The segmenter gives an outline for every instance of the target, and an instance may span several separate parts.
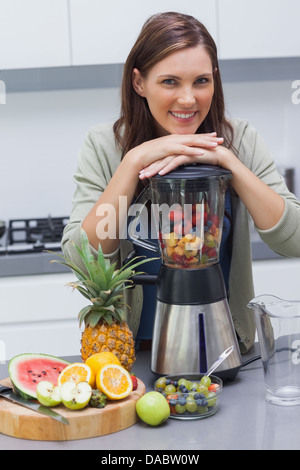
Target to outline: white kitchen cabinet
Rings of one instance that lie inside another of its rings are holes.
[[[267,294],[276,296],[285,300],[300,300],[300,260],[296,259],[274,259],[270,260],[253,261],[253,272],[255,291],[256,296]]]
[[[149,2],[142,2],[138,0],[111,0],[104,3],[98,0],[70,0],[71,41],[72,45],[72,65],[78,65],[124,63],[128,54],[138,35],[145,20],[152,14],[164,11],[178,11],[195,16],[206,25],[213,37],[217,41],[216,6],[216,0],[205,1],[201,0],[191,0],[187,2],[176,0],[153,0]]]
[[[71,65],[70,58],[69,24],[68,7],[68,0],[0,0],[0,70],[9,69],[34,68],[66,66]]]
[[[80,342],[81,332],[77,317],[80,309],[90,303],[77,291],[66,285],[77,278],[71,273],[52,274],[0,277],[0,363],[5,352],[6,361],[19,353],[45,353],[59,356],[80,355]]]
[[[253,0],[249,1],[233,0],[222,0],[218,2],[220,54],[220,59],[238,59],[287,57],[300,56],[300,30],[299,26],[300,10],[300,4],[299,0]]]

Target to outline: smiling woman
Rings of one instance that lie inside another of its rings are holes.
[[[133,245],[121,236],[127,224],[130,208],[150,177],[158,173],[163,175],[184,164],[198,164],[219,165],[232,173],[231,187],[226,196],[226,208],[220,262],[225,275],[230,308],[242,353],[253,345],[255,334],[254,317],[246,306],[254,296],[250,242],[248,219],[250,214],[257,230],[267,245],[282,256],[300,257],[300,203],[287,188],[274,163],[274,159],[255,129],[246,121],[228,120],[225,115],[224,99],[216,46],[205,26],[194,17],[175,12],[167,12],[152,16],[146,21],[125,63],[122,84],[120,117],[115,123],[96,126],[90,130],[81,152],[75,178],[77,184],[70,221],[64,232],[63,249],[65,256],[80,266],[80,261],[73,244],[80,245],[80,228],[84,228],[96,257],[99,243],[107,257],[121,265]],[[144,288],[144,305],[141,286],[126,291],[125,301],[131,308],[126,320],[137,339],[151,339],[155,294]],[[99,237],[99,222],[112,228],[113,237]],[[139,329],[150,319],[147,333]],[[160,266],[158,262],[154,267],[155,275]],[[102,211],[110,205],[114,210]]]

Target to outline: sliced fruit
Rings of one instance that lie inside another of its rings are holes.
[[[116,364],[108,364],[101,368],[98,373],[96,379],[97,388],[105,394],[109,399],[113,400],[117,400],[122,399],[128,396],[131,392],[133,388],[132,380],[129,373],[123,367]]]
[[[72,382],[76,384],[81,382],[85,382],[92,386],[94,385],[95,381],[95,376],[93,371],[90,366],[84,363],[74,363],[68,365],[61,373],[58,380],[58,385],[62,385],[66,382]]]
[[[119,360],[115,354],[109,351],[102,351],[104,352],[97,353],[89,357],[85,362],[93,371],[95,376],[95,378],[98,372],[104,365],[109,364],[116,364],[121,365],[120,361]]]
[[[59,386],[55,386],[50,382],[46,381],[42,381],[38,383],[37,388],[37,398],[40,403],[45,406],[53,407],[58,406],[61,402],[61,393],[60,388]]]
[[[37,399],[37,392],[36,392],[38,383],[45,380],[50,382],[54,385],[57,385],[58,379],[61,372],[69,363],[69,362],[54,356],[43,354],[25,353],[15,356],[10,360],[8,368],[9,376],[13,386],[14,392],[26,399]]]
[[[174,232],[169,233],[164,235],[165,242],[168,247],[175,247],[179,239],[178,235]]]
[[[92,389],[90,385],[86,382],[74,383],[76,382],[64,382],[61,387],[61,396],[63,404],[68,408],[72,410],[78,410],[82,409],[87,406],[90,400],[92,393]]]

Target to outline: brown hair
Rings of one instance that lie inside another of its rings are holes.
[[[204,25],[192,16],[174,12],[167,12],[151,16],[145,23],[127,59],[124,68],[121,92],[122,97],[121,106],[121,115],[114,125],[114,131],[116,138],[122,149],[124,155],[131,149],[144,142],[158,137],[154,121],[145,98],[138,95],[132,85],[132,77],[133,69],[137,68],[142,76],[146,76],[150,69],[157,63],[173,52],[186,48],[204,45],[211,59],[214,76],[214,95],[209,113],[198,129],[197,133],[217,132],[218,136],[224,136],[224,145],[231,148],[233,131],[231,125],[225,118],[225,111],[223,89],[218,64],[216,44]]]

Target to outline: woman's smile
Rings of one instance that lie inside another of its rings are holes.
[[[196,111],[189,112],[177,111],[170,111],[170,113],[174,118],[188,122],[194,118],[195,118],[196,114]]]

